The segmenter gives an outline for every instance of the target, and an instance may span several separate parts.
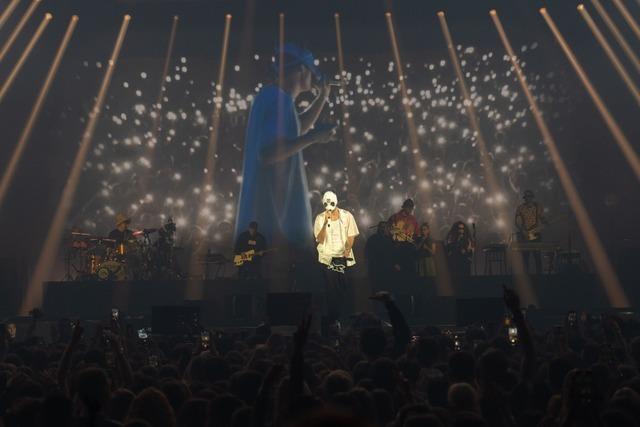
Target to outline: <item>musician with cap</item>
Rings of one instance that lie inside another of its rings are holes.
[[[396,264],[395,262],[396,279],[402,281],[410,281],[415,278],[416,268],[415,261],[416,249],[414,243],[414,237],[419,233],[419,229],[417,220],[413,213],[415,205],[413,200],[409,198],[404,201],[399,212],[392,215],[387,221],[389,225],[392,238],[394,242],[395,254]]]
[[[122,213],[118,213],[116,216],[116,220],[115,222],[116,228],[109,233],[108,238],[114,240],[116,248],[134,239],[133,232],[128,228],[131,220],[128,216]]]
[[[359,232],[355,219],[351,213],[338,207],[337,195],[330,190],[323,194],[322,200],[324,211],[317,215],[314,222],[313,230],[317,245],[319,263],[325,266],[324,275],[327,299],[328,322],[333,323],[339,321],[342,314],[342,307],[347,284],[347,279],[345,275],[345,269],[354,265],[355,261],[353,250],[354,241]]]
[[[276,51],[273,63],[274,83],[267,85],[260,90],[252,104],[247,126],[244,150],[242,185],[240,193],[235,236],[239,235],[243,227],[251,221],[257,221],[265,238],[276,246],[287,246],[295,251],[299,248],[311,248],[314,244],[309,225],[312,221],[303,150],[311,145],[330,142],[335,134],[335,126],[315,124],[330,95],[330,86],[317,67],[312,53],[292,43],[286,43]],[[315,89],[316,96],[307,109],[299,113],[296,107],[296,101],[299,96]]]
[[[520,242],[542,242],[542,237],[541,230],[548,222],[544,216],[543,207],[535,200],[535,196],[532,190],[526,190],[523,195],[524,202],[517,207],[515,215],[515,224],[518,231],[517,235]],[[540,251],[523,251],[523,259],[526,271],[528,269],[530,252],[533,252],[535,264],[535,274],[542,273],[542,263]]]

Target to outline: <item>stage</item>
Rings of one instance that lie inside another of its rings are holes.
[[[268,290],[273,288],[268,281],[243,281],[235,279],[188,281],[68,282],[46,282],[43,310],[48,318],[62,318],[96,320],[108,318],[112,308],[118,308],[124,317],[150,319],[153,307],[197,307],[202,324],[208,327],[239,327],[254,326],[275,316],[284,319],[290,317],[292,323],[299,313],[309,310],[320,318],[325,311],[324,293],[320,292],[274,293]],[[473,276],[456,284],[452,295],[439,295],[434,280],[423,279],[410,283],[389,283],[387,287],[410,323],[414,325],[439,324],[465,324],[482,319],[489,320],[500,316],[502,310],[502,285],[513,286],[513,276]],[[610,311],[605,292],[593,275],[575,273],[531,276],[531,284],[537,300],[536,309],[550,316],[560,316],[570,310],[597,312]],[[345,309],[348,313],[361,312],[380,312],[381,307],[367,299],[372,291],[367,278],[355,278],[347,292]],[[628,281],[625,287],[633,306],[637,306],[640,294]],[[187,290],[199,286],[202,290],[202,298],[195,300],[186,297]],[[268,298],[272,299],[271,313],[268,313]]]

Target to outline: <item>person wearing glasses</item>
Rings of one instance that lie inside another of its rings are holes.
[[[466,224],[461,221],[457,221],[452,226],[446,238],[446,251],[449,268],[454,277],[466,277],[471,275],[471,267],[473,255],[475,248],[475,243]]]
[[[323,271],[327,298],[327,317],[330,324],[336,324],[342,316],[342,309],[347,282],[345,269],[355,264],[353,249],[355,238],[360,234],[354,217],[349,211],[338,208],[337,195],[331,191],[326,191],[321,200],[325,210],[316,216],[313,229],[317,245],[319,263],[326,267]]]

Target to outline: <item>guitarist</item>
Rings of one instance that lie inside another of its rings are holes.
[[[515,224],[518,231],[518,240],[522,242],[542,242],[542,237],[540,231],[544,225],[548,223],[543,214],[543,207],[535,199],[534,193],[530,190],[526,190],[523,195],[524,202],[517,207],[515,217]],[[523,260],[526,268],[528,271],[530,252],[533,252],[535,264],[535,273],[538,274],[542,272],[542,264],[541,255],[539,251],[523,251]]]
[[[239,234],[236,242],[234,251],[237,256],[251,250],[255,251],[255,254],[251,260],[245,261],[242,265],[238,267],[238,277],[242,279],[258,279],[262,278],[261,269],[262,256],[261,251],[266,250],[266,240],[264,236],[258,232],[258,224],[256,221],[252,221],[247,230]]]

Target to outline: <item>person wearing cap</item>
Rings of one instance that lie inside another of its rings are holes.
[[[355,219],[349,211],[337,207],[338,203],[337,195],[331,191],[326,191],[321,199],[325,210],[317,215],[314,222],[313,230],[317,245],[319,263],[325,266],[324,273],[327,301],[328,320],[332,323],[340,320],[347,282],[345,274],[345,268],[355,265],[355,260],[353,249],[355,239],[359,232]]]
[[[252,221],[249,225],[248,229],[240,234],[237,238],[234,251],[236,255],[239,255],[247,252],[253,250],[255,254],[252,259],[244,262],[238,269],[238,277],[244,279],[259,279],[262,277],[261,268],[263,253],[267,248],[266,240],[264,236],[258,232],[258,224],[256,221]]]
[[[419,229],[417,220],[413,213],[415,205],[412,199],[406,199],[403,203],[400,211],[392,215],[387,222],[391,228],[391,233],[394,241],[405,242],[413,242],[415,236],[418,232]]]
[[[540,231],[544,224],[548,223],[544,216],[543,207],[535,200],[535,196],[532,190],[526,190],[523,194],[524,202],[517,207],[515,215],[515,224],[518,231],[518,240],[522,242],[542,242],[542,237]],[[525,270],[528,270],[530,252],[533,252],[535,267],[535,274],[542,273],[542,263],[540,251],[522,251]]]
[[[394,258],[395,262],[394,267],[396,279],[403,281],[410,281],[414,279],[415,275],[415,264],[416,248],[414,244],[414,236],[418,234],[419,229],[417,220],[413,213],[415,204],[412,199],[406,199],[401,206],[401,210],[390,217],[387,222],[388,222],[395,249]]]
[[[335,126],[315,124],[330,94],[329,86],[320,73],[310,52],[291,43],[286,43],[276,53],[273,67],[275,82],[262,88],[253,102],[248,121],[245,140],[241,187],[236,222],[236,237],[240,232],[239,227],[254,220],[260,223],[262,234],[276,246],[285,246],[295,249],[313,247],[313,238],[309,225],[312,221],[307,178],[302,150],[314,144],[329,142],[335,134]],[[315,89],[317,93],[315,99],[305,111],[298,113],[296,103],[297,96]]]
[[[116,228],[109,233],[108,238],[115,240],[115,246],[120,248],[120,245],[126,244],[130,240],[134,239],[132,232],[128,227],[132,220],[126,215],[122,213],[116,214],[116,220],[115,222]]]

